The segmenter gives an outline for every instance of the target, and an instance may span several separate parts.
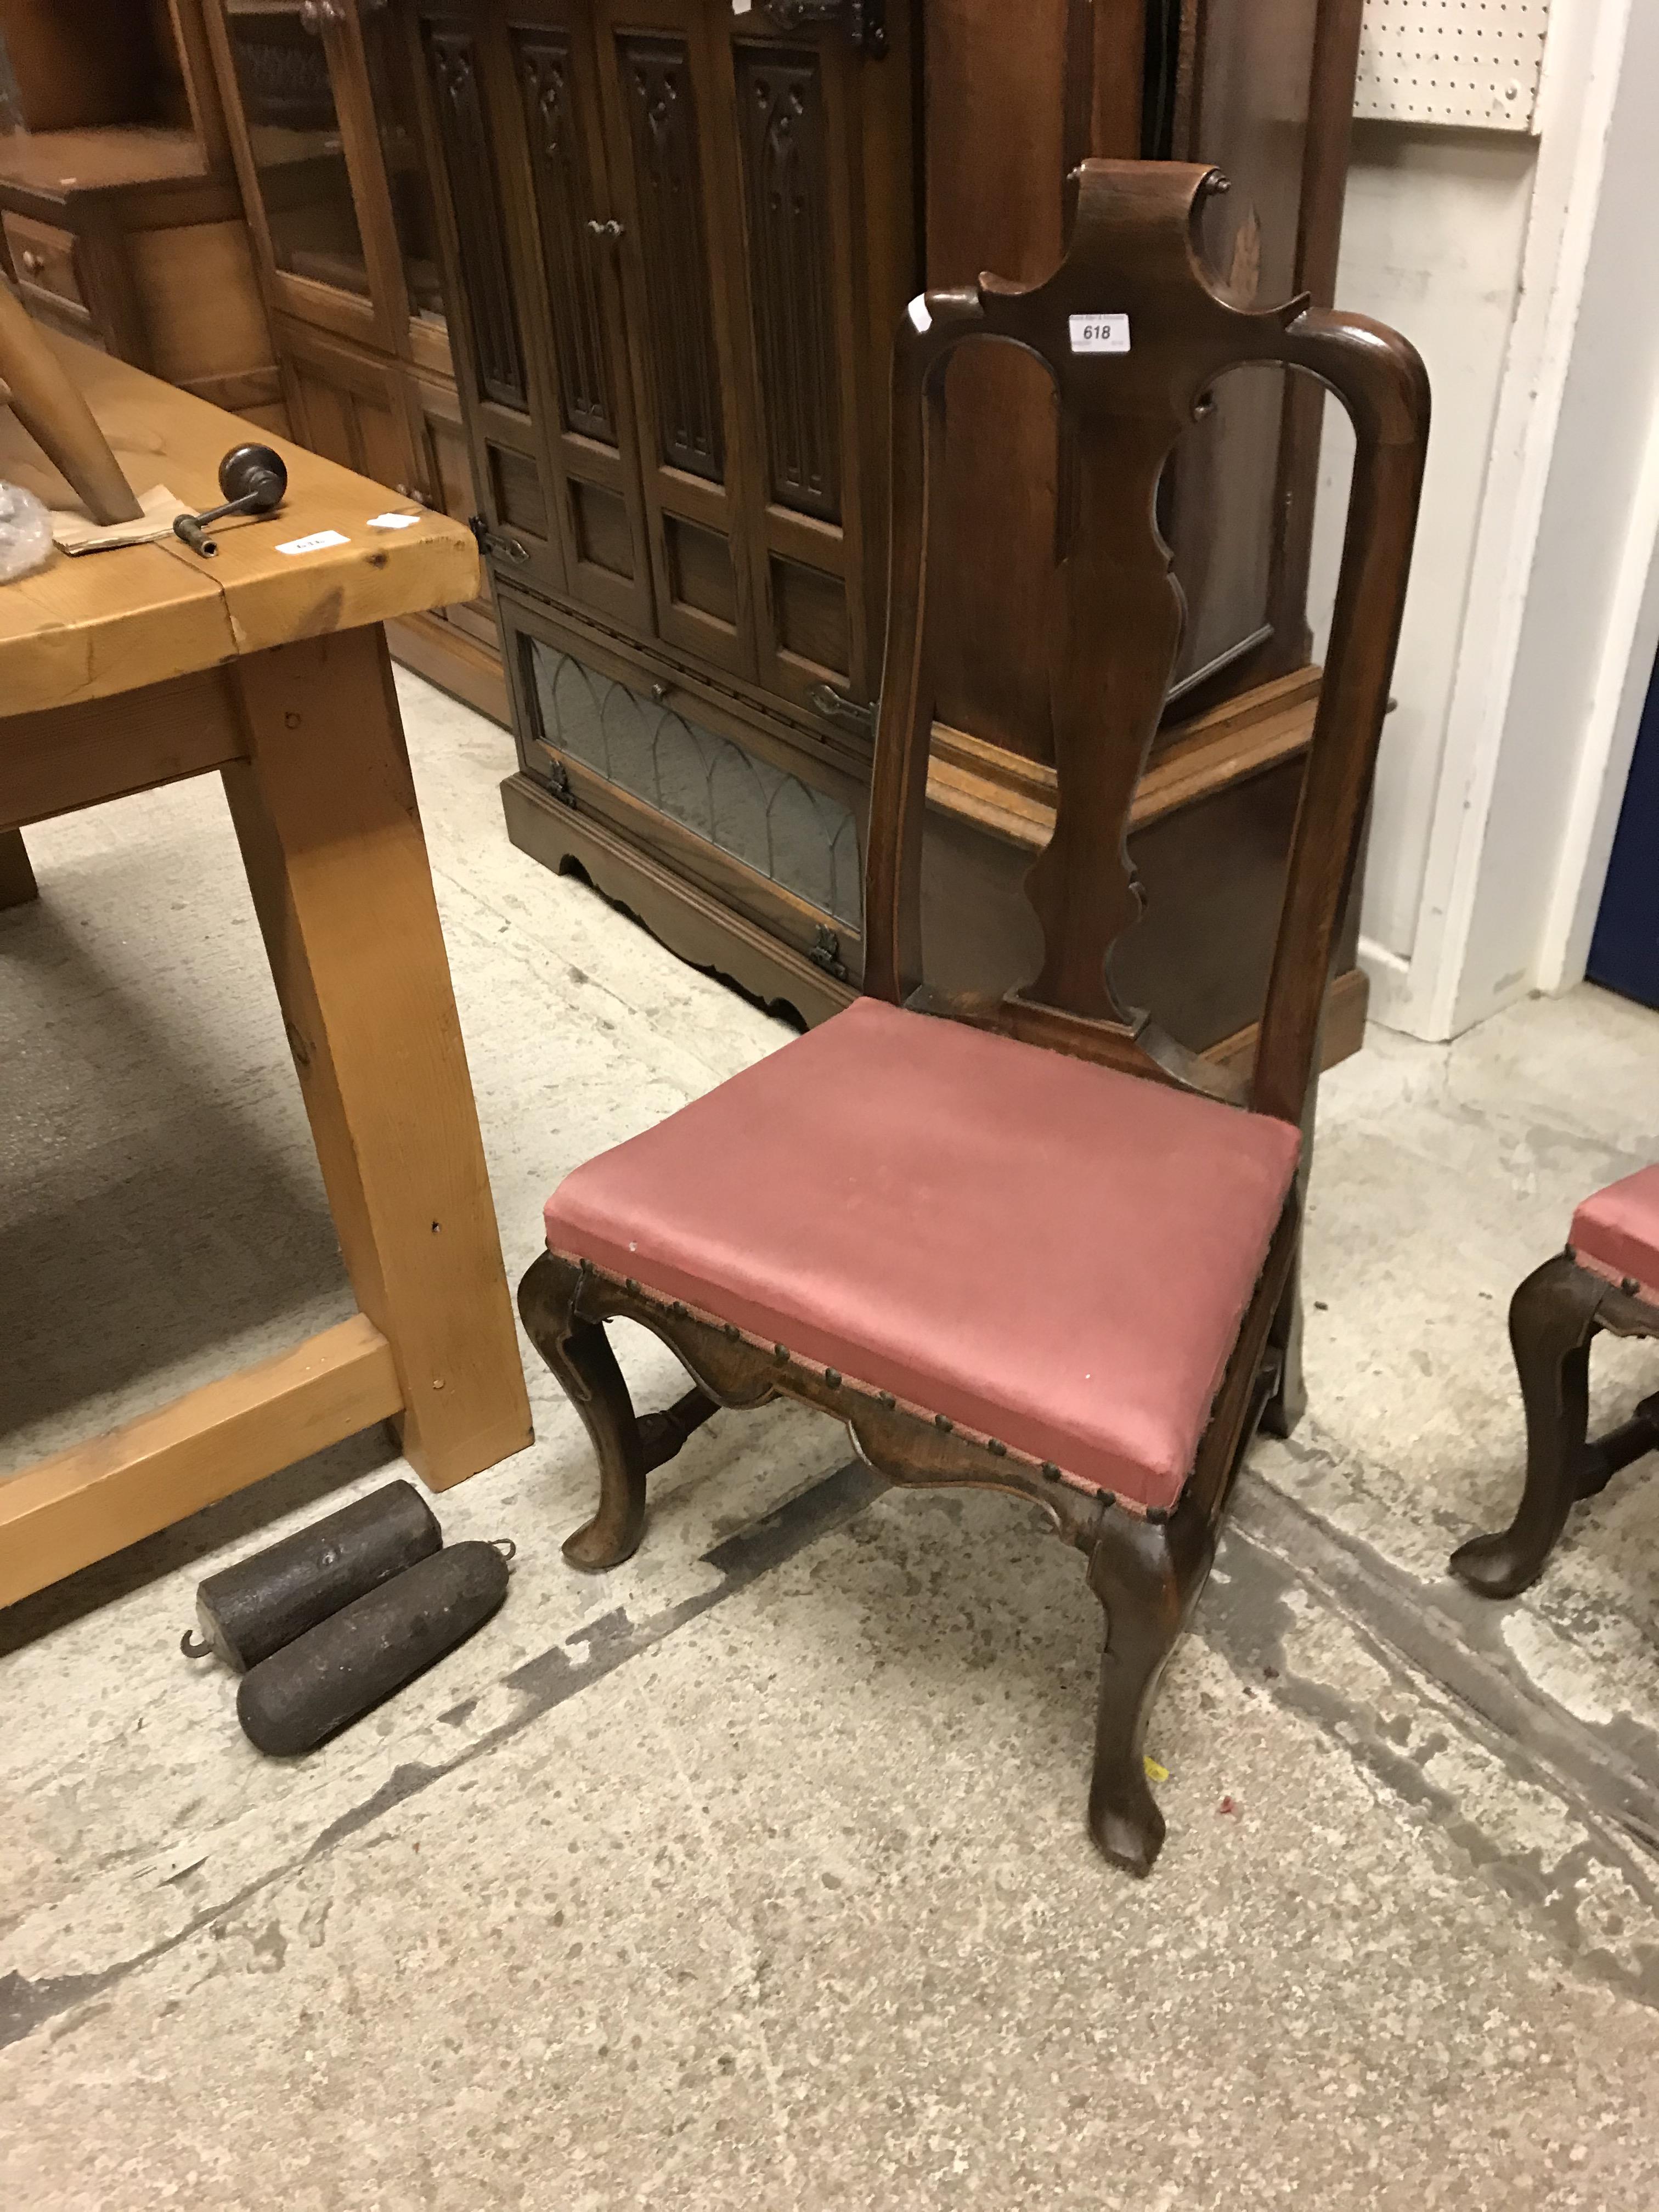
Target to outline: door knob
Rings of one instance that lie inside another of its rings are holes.
[[[31,276],[40,275],[45,268],[44,256],[33,250],[25,248],[21,257],[24,270]]]

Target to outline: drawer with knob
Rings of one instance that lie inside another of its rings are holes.
[[[13,266],[20,283],[27,289],[86,312],[87,305],[76,266],[76,240],[73,233],[56,228],[36,218],[8,210],[3,214],[3,220]]]

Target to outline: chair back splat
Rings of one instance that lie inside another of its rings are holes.
[[[1166,702],[1185,618],[1182,598],[1154,516],[1158,479],[1182,432],[1206,410],[1216,378],[1237,366],[1279,364],[1314,375],[1338,395],[1354,425],[1356,449],[1336,611],[1291,854],[1248,1104],[1295,1124],[1304,1117],[1335,932],[1352,878],[1400,628],[1430,415],[1426,373],[1408,342],[1366,319],[1313,308],[1304,295],[1269,311],[1239,305],[1206,272],[1198,232],[1203,205],[1227,180],[1200,166],[1090,161],[1080,166],[1074,226],[1065,260],[1048,280],[1024,289],[983,275],[975,289],[927,293],[913,302],[894,349],[892,514],[888,635],[874,761],[866,890],[866,993],[905,1006],[930,1006],[922,976],[920,881],[929,743],[935,702],[927,582],[929,495],[945,434],[945,369],[958,347],[975,340],[1019,344],[1049,369],[1075,457],[1075,517],[1053,578],[1049,617],[1050,706],[1058,798],[1054,831],[1025,884],[1045,941],[1041,970],[988,1017],[1004,1032],[1142,1075],[1245,1102],[1246,1094],[1119,999],[1111,975],[1112,947],[1141,913],[1141,892],[1127,851],[1128,812]]]

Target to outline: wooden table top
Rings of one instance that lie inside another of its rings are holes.
[[[218,556],[204,559],[176,540],[68,558],[57,551],[44,569],[0,586],[0,716],[33,712],[116,695],[300,639],[364,626],[474,597],[480,586],[477,553],[469,532],[447,517],[424,513],[406,530],[369,530],[369,517],[410,507],[393,493],[80,343],[48,331],[44,336],[87,399],[136,493],[161,483],[198,510],[218,503],[217,464],[230,447],[253,440],[274,444],[288,465],[290,483],[283,507],[271,518],[234,518],[215,530]],[[79,502],[7,408],[0,405],[0,478],[23,484],[56,507]],[[339,532],[346,544],[289,556],[278,547],[325,531]]]

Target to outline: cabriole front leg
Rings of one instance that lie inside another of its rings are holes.
[[[526,1330],[584,1422],[599,1462],[601,1498],[595,1515],[566,1540],[562,1548],[567,1561],[583,1571],[598,1571],[620,1565],[637,1550],[644,1531],[647,1496],[647,1454],[630,1395],[601,1322],[580,1320],[576,1310],[581,1280],[578,1269],[544,1251],[532,1265],[519,1286],[519,1307]]]
[[[1514,1596],[1537,1578],[1581,1492],[1587,1432],[1589,1352],[1607,1285],[1563,1253],[1545,1263],[1519,1285],[1511,1302],[1508,1325],[1525,1409],[1528,1455],[1524,1491],[1513,1522],[1506,1529],[1474,1538],[1453,1553],[1449,1567],[1466,1584],[1490,1597]]]
[[[1104,1856],[1138,1876],[1149,1873],[1164,1839],[1165,1824],[1145,1773],[1145,1744],[1150,1713],[1164,1670],[1209,1568],[1213,1551],[1213,1529],[1194,1498],[1168,1522],[1156,1523],[1121,1515],[1110,1521],[1091,1555],[1089,1580],[1106,1613],[1106,1634],[1097,1710],[1096,1751],[1088,1812],[1090,1831]]]

